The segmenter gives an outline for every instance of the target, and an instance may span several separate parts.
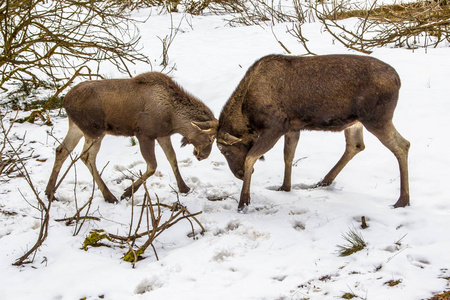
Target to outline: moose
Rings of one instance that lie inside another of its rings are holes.
[[[408,174],[408,154],[410,143],[398,133],[392,122],[394,111],[397,104],[401,82],[397,73],[393,67],[377,59],[368,56],[348,55],[329,55],[309,57],[301,57],[277,55],[269,55],[258,60],[249,69],[221,111],[217,136],[217,146],[226,159],[233,174],[243,182],[238,210],[243,210],[250,202],[250,185],[254,164],[260,158],[276,144],[280,137],[284,136],[284,156],[285,170],[283,183],[279,190],[290,191],[292,165],[301,130],[336,131],[344,130],[346,142],[345,152],[337,163],[316,186],[328,186],[354,156],[365,148],[363,137],[363,126],[380,140],[397,158],[400,170],[400,196],[394,207],[404,207],[410,204]]]
[[[182,135],[182,147],[191,143],[194,147],[194,154],[199,161],[209,156],[217,132],[218,122],[209,108],[202,102],[184,90],[168,76],[157,72],[149,72],[127,79],[117,79],[95,80],[83,82],[72,88],[64,98],[64,106],[68,116],[69,126],[68,132],[62,143],[56,149],[54,166],[45,191],[49,200],[54,197],[55,187],[58,175],[64,162],[83,136],[85,139],[81,159],[89,169],[105,200],[111,203],[117,202],[116,198],[110,191],[101,178],[96,166],[96,159],[102,140],[106,134],[121,136],[135,136],[139,143],[141,153],[147,164],[147,168],[144,174],[125,190],[121,198],[128,198],[148,178],[153,175],[157,167],[155,155],[155,140],[159,143],[171,165],[180,192],[187,193],[190,189],[185,183],[179,171],[176,156],[170,138],[172,134],[178,133]]]

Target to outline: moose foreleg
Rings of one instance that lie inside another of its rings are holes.
[[[283,184],[278,190],[281,191],[291,191],[291,184],[292,164],[294,159],[295,153],[296,148],[299,140],[300,135],[300,131],[296,131],[287,133],[284,137],[285,138],[284,145],[284,156],[285,170]]]
[[[242,211],[246,205],[249,205],[250,201],[250,189],[251,177],[253,172],[253,168],[256,161],[274,146],[279,139],[283,134],[272,129],[269,129],[261,133],[253,146],[248,153],[245,160],[243,186],[241,191],[240,200],[238,207],[238,211]]]
[[[317,186],[329,186],[350,160],[357,154],[365,149],[363,138],[363,125],[359,122],[354,125],[346,129],[345,130],[346,148],[344,153],[340,159],[332,169],[328,173],[323,180],[318,183]]]
[[[118,202],[116,198],[110,191],[102,179],[100,175],[96,166],[96,157],[100,148],[101,142],[104,136],[104,135],[94,139],[85,136],[85,142],[81,159],[85,164],[88,168],[92,175],[94,180],[98,186],[106,202],[113,203]]]
[[[147,164],[147,169],[145,173],[141,176],[127,188],[125,190],[121,197],[123,199],[130,198],[132,194],[138,190],[142,183],[155,173],[157,167],[157,163],[155,155],[155,141],[156,140],[141,136],[137,136],[141,152],[142,155]]]
[[[187,193],[191,190],[190,189],[185,183],[179,171],[176,155],[171,142],[170,136],[166,137],[156,139],[163,150],[172,168],[174,175],[176,179],[178,188],[181,193]]]
[[[51,175],[48,182],[45,192],[49,200],[55,199],[54,194],[58,175],[65,161],[70,154],[76,146],[83,135],[82,131],[69,119],[69,127],[68,132],[62,143],[57,147],[55,155],[55,160]]]

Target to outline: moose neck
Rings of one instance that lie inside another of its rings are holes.
[[[189,95],[182,99],[173,101],[173,118],[174,132],[178,133],[185,137],[189,138],[192,133],[194,128],[191,122],[198,121],[196,122],[210,121],[214,119],[214,116],[210,109],[202,102],[194,97]]]
[[[245,95],[243,95],[237,91],[235,91],[228,102],[223,108],[219,118],[219,123],[222,131],[228,132],[234,135],[240,135],[248,129],[248,118],[243,112],[242,104]]]
[[[244,77],[236,88],[227,102],[223,108],[219,118],[219,122],[220,126],[224,130],[233,134],[239,134],[246,130],[249,124],[248,117],[243,111],[243,105],[244,101],[247,96],[250,83],[251,74],[254,72],[257,67],[258,63],[255,63],[246,73]]]

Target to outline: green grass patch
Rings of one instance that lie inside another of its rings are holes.
[[[364,249],[367,245],[362,236],[362,235],[355,230],[351,230],[347,233],[342,235],[343,237],[348,243],[344,245],[340,245],[336,246],[338,247],[339,256],[345,257],[353,254]]]

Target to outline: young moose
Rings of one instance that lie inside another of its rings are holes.
[[[147,170],[133,185],[127,188],[121,198],[131,197],[132,191],[137,190],[142,183],[155,172],[157,165],[154,150],[156,139],[163,150],[172,167],[177,183],[180,192],[185,193],[190,190],[181,177],[178,167],[175,153],[171,143],[170,136],[175,133],[183,135],[182,146],[193,143],[194,149],[194,154],[199,161],[209,156],[217,132],[218,122],[205,104],[186,92],[169,77],[161,73],[151,72],[142,74],[130,79],[119,79],[88,81],[79,84],[68,92],[64,99],[64,104],[69,120],[69,130],[62,144],[57,147],[54,166],[46,190],[47,196],[52,199],[58,174],[65,160],[84,135],[85,141],[81,158],[88,168],[102,193],[105,200],[112,203],[117,201],[116,197],[111,193],[101,178],[95,163],[102,139],[107,134],[122,136],[136,136],[139,142],[141,152],[147,164]]]
[[[310,57],[296,57],[276,55],[271,55],[262,58],[251,66],[224,107],[219,118],[219,127],[217,135],[217,146],[227,159],[230,169],[236,177],[243,180],[243,184],[238,209],[242,210],[250,201],[250,183],[254,164],[262,155],[273,147],[280,137],[284,136],[284,154],[285,168],[284,181],[279,190],[287,191],[291,190],[291,175],[293,159],[301,130],[345,131],[346,148],[342,157],[317,186],[329,186],[335,178],[348,162],[358,153],[364,149],[363,134],[363,126],[377,137],[396,157],[399,163],[401,183],[400,197],[393,207],[403,207],[409,204],[408,168],[407,159],[410,143],[399,134],[392,123],[393,114],[398,100],[400,81],[398,74],[392,67],[374,58],[354,55],[333,55]]]

